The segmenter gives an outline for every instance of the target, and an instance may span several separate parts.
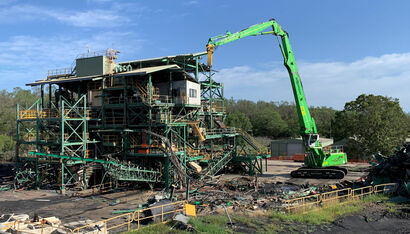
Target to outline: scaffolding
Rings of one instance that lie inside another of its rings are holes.
[[[92,185],[112,182],[116,185],[141,183],[158,184],[168,189],[174,183],[183,185],[205,176],[214,176],[225,168],[240,167],[250,175],[263,172],[263,163],[269,156],[251,136],[242,130],[225,126],[224,122],[226,115],[223,85],[213,80],[214,72],[201,62],[205,52],[115,63],[116,56],[109,56],[118,51],[108,49],[104,55],[80,56],[76,59],[74,68],[70,70],[70,74],[62,76],[49,76],[45,79],[28,84],[30,86],[39,86],[41,90],[41,98],[28,107],[17,105],[16,159],[17,165],[16,182],[21,185],[32,185],[37,188],[44,186],[58,186],[63,193],[66,189],[86,189]]]

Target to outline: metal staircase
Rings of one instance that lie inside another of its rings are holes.
[[[205,175],[213,176],[215,175],[221,170],[230,162],[232,158],[232,154],[233,150],[226,152],[221,158],[218,158],[209,162],[208,168],[210,168],[206,171]]]
[[[126,163],[118,161],[109,161],[111,163],[103,164],[104,168],[108,174],[113,178],[119,181],[128,181],[149,182],[159,182],[161,173],[157,171],[139,167],[130,163]]]
[[[259,153],[267,153],[264,151],[266,151],[265,147],[255,140],[256,139],[245,131],[241,129],[237,129],[239,132],[242,139],[247,143],[255,150]]]

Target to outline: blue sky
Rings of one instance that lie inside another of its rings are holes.
[[[307,1],[244,1],[234,0],[204,1],[198,0],[150,1],[122,1],[100,0],[68,1],[36,1],[0,0],[0,89],[11,89],[45,77],[48,69],[69,67],[76,55],[91,50],[101,50],[112,47],[121,51],[119,61],[130,60],[203,51],[208,38],[228,31],[235,32],[254,24],[273,18],[289,33],[309,104],[316,106],[329,106],[341,110],[345,102],[353,100],[362,93],[383,95],[399,99],[404,110],[410,112],[410,93],[407,86],[410,80],[410,32],[408,28],[410,1],[383,1],[379,0]],[[229,98],[272,101],[293,101],[293,96],[276,39],[271,36],[247,38],[222,46],[215,51],[213,68],[219,71],[215,78],[225,84],[225,95]]]

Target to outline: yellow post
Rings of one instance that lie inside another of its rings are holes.
[[[185,211],[186,215],[195,217],[196,215],[196,209],[195,205],[189,204],[185,204]]]
[[[162,204],[161,209],[162,209],[161,212],[161,222],[163,222],[163,208],[164,206]]]
[[[140,227],[140,211],[138,211],[137,224],[137,229],[141,228]]]
[[[132,217],[130,216],[131,214],[132,213],[128,214],[128,225],[127,229],[128,227],[127,231],[131,230],[130,229],[130,224],[132,219],[129,219]]]

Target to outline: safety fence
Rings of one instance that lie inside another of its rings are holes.
[[[140,229],[142,225],[147,223],[151,221],[157,221],[164,222],[171,217],[176,214],[181,212],[192,215],[192,205],[188,204],[187,201],[179,201],[177,202],[169,203],[157,206],[155,206],[135,211],[127,213],[107,219],[100,221],[88,224],[77,228],[71,231],[71,233],[79,234],[88,232],[91,229],[95,229],[97,226],[99,231],[95,233],[105,233],[112,232],[115,228],[114,232],[136,230]]]
[[[187,201],[177,201],[179,202],[168,203],[143,209],[137,210],[99,221],[90,223],[76,228],[72,230],[68,228],[58,228],[60,234],[62,232],[75,234],[86,233],[103,233],[105,234],[111,232],[115,233],[139,229],[145,225],[154,222],[164,222],[168,220],[178,213],[184,213],[190,216],[196,216],[195,205],[188,204]],[[0,226],[0,232],[5,231],[11,228],[18,233],[24,233],[29,230],[32,233],[52,233],[58,227],[45,225],[46,222],[39,221],[35,224],[31,223],[29,224],[24,221],[12,221],[14,222],[4,223]]]
[[[398,185],[397,183],[389,183],[387,184],[383,184],[372,186],[367,186],[354,189],[350,188],[346,188],[323,193],[319,194],[310,195],[302,197],[290,199],[284,201],[284,209],[289,212],[305,212],[314,209],[320,208],[332,203],[333,202],[340,202],[342,203],[363,198],[365,196],[373,194],[380,194],[378,193],[390,194],[395,191]]]

